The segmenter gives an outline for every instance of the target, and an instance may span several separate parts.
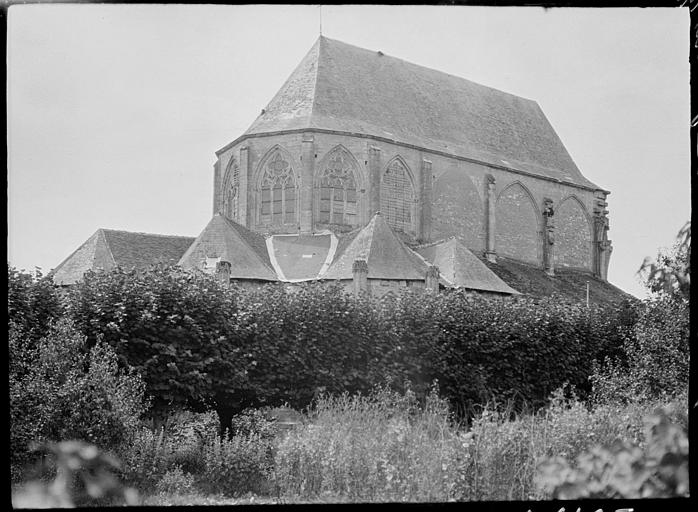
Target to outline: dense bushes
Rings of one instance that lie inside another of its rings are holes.
[[[54,285],[50,277],[44,276],[38,271],[33,275],[15,269],[8,264],[8,320],[21,330],[25,337],[34,342],[46,334],[51,323],[61,317],[64,313],[59,291]]]
[[[594,359],[618,354],[629,326],[634,320],[632,310],[624,306],[586,307],[562,302],[555,298],[539,301],[523,298],[502,301],[458,292],[436,296],[406,291],[398,297],[377,301],[366,297],[356,298],[344,294],[339,287],[309,285],[290,292],[280,287],[269,287],[242,295],[240,301],[240,325],[248,340],[246,351],[252,354],[249,382],[260,403],[276,404],[284,402],[302,409],[320,392],[364,392],[388,379],[398,385],[409,380],[418,396],[425,396],[430,382],[438,378],[442,392],[460,410],[495,397],[500,401],[513,400],[541,405],[552,390],[567,381],[585,392],[591,389],[588,380]]]
[[[89,273],[70,290],[67,299],[67,313],[92,344],[99,336],[114,348],[123,362],[132,366],[142,375],[153,398],[153,413],[165,414],[168,409],[183,406],[200,410],[212,407],[215,402],[237,402],[247,395],[245,373],[248,363],[238,334],[236,291],[222,286],[210,276],[185,272],[177,268],[155,268],[147,272],[125,272],[118,269],[109,272]]]
[[[48,328],[47,334],[38,341],[35,348],[27,348],[22,332],[13,324],[10,331],[10,398],[12,462],[14,468],[28,461],[32,442],[80,439],[105,448],[113,448],[128,440],[137,427],[139,419],[146,408],[143,385],[139,376],[131,371],[118,368],[115,354],[109,346],[99,341],[88,349],[85,338],[65,319]]]
[[[199,411],[215,409],[226,427],[234,414],[249,406],[289,404],[300,410],[320,393],[365,392],[388,379],[399,389],[406,380],[418,396],[425,397],[429,384],[436,378],[444,395],[460,413],[490,399],[542,405],[551,391],[567,381],[583,393],[589,392],[593,360],[622,356],[623,341],[636,318],[631,306],[586,307],[556,299],[534,300],[527,298],[500,299],[469,295],[459,291],[435,295],[405,291],[399,296],[382,300],[346,295],[339,286],[308,284],[291,289],[271,285],[253,291],[224,287],[210,276],[169,268],[157,268],[141,273],[118,270],[88,274],[65,295],[65,310],[44,280],[27,281],[26,276],[7,267],[12,287],[11,313],[24,331],[40,332],[45,326],[27,311],[39,304],[51,319],[62,314],[70,318],[92,346],[100,338],[114,349],[122,366],[130,365],[142,376],[153,399],[152,413],[163,418],[168,409],[183,407]]]
[[[591,379],[594,386],[594,398],[597,403],[622,402],[629,402],[675,395],[688,388],[689,366],[689,303],[663,294],[646,301],[631,335],[626,337],[623,344],[623,358],[606,358],[603,364],[596,364]]]

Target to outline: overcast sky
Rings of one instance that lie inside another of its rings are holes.
[[[95,5],[46,4],[10,6],[8,21],[8,261],[17,268],[51,270],[99,228],[196,236],[212,216],[213,153],[243,133],[266,105],[319,36],[319,6]],[[468,79],[537,101],[586,178],[609,191],[610,240],[614,241],[608,280],[640,298],[645,295],[635,273],[645,256],[654,256],[659,247],[672,245],[677,231],[690,217],[689,9],[611,9],[379,6],[323,6],[322,13],[323,35]]]

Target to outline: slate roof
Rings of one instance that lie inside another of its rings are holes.
[[[432,264],[438,267],[442,280],[446,286],[506,294],[519,294],[519,292],[508,285],[483,263],[454,236],[446,240],[415,248],[415,251]]]
[[[553,277],[547,275],[543,269],[504,258],[498,256],[496,265],[482,258],[482,263],[495,273],[505,282],[523,294],[536,298],[540,298],[558,295],[574,302],[586,302],[586,283],[589,283],[590,292],[589,296],[590,302],[599,304],[620,303],[626,301],[635,302],[640,300],[610,283],[602,280],[585,271],[568,269],[556,269]]]
[[[285,280],[308,280],[317,278],[328,258],[332,259],[334,247],[332,241],[334,235],[327,233],[325,234],[287,235],[274,235],[268,239],[267,249],[273,253],[272,264],[279,275],[277,266]]]
[[[276,281],[277,277],[272,267],[267,251],[265,239],[262,235],[254,232],[218,213],[216,213],[201,233],[181,257],[178,264],[187,269],[197,268],[202,269],[208,258],[220,258],[231,263],[231,278]]]
[[[366,259],[368,266],[368,277],[376,279],[417,280],[424,280],[429,265],[404,244],[388,225],[380,213],[376,213],[364,228],[352,231],[340,239],[334,259],[326,272],[319,277],[326,280],[346,279],[352,279],[352,267],[355,259]]]
[[[319,129],[370,135],[563,181],[594,189],[600,188],[583,177],[537,102],[482,85],[465,79],[321,36],[272,100],[243,136],[292,130]]]
[[[108,270],[118,266],[128,270],[135,269],[145,269],[157,264],[175,265],[182,255],[195,239],[192,237],[152,234],[105,229],[98,229],[95,233],[51,272],[54,284],[65,285],[73,284],[81,279],[87,270]]]

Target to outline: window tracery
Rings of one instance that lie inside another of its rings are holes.
[[[386,221],[392,228],[406,232],[415,232],[414,222],[415,218],[415,194],[409,172],[400,159],[395,159],[388,166],[382,177],[380,187],[380,210]]]
[[[358,224],[357,213],[357,189],[354,168],[349,155],[341,147],[331,155],[324,169],[322,169],[316,187],[318,191],[317,199],[318,203],[318,222],[325,224],[334,224],[354,226]]]
[[[277,152],[268,162],[265,166],[263,175],[260,184],[260,199],[259,216],[261,224],[278,226],[286,224],[295,224],[299,196],[295,177],[291,164],[282,156],[281,152]]]

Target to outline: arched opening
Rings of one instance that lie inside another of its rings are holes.
[[[299,197],[296,177],[289,158],[284,156],[278,148],[264,163],[260,172],[257,195],[258,199],[257,204],[258,224],[267,227],[279,227],[298,224]]]
[[[380,210],[387,223],[396,230],[415,235],[416,229],[416,204],[415,200],[416,194],[413,180],[409,170],[401,158],[396,157],[389,163],[381,177],[380,190]]]
[[[224,215],[233,220],[238,220],[239,212],[239,196],[240,192],[239,181],[239,168],[237,164],[233,159],[231,162],[226,173],[224,184],[224,198],[223,211]]]
[[[359,213],[359,204],[357,176],[357,169],[352,157],[343,147],[337,147],[330,152],[320,165],[319,170],[316,175],[314,197],[316,224],[322,227],[352,228],[360,224]]]
[[[554,255],[556,267],[564,267],[592,269],[592,232],[589,217],[583,205],[576,196],[570,196],[559,204],[555,211],[555,248]]]
[[[539,218],[538,211],[530,194],[520,183],[516,182],[502,191],[497,200],[496,207],[496,226],[495,243],[497,255],[535,264],[540,264],[542,260],[542,246],[539,242]]]

